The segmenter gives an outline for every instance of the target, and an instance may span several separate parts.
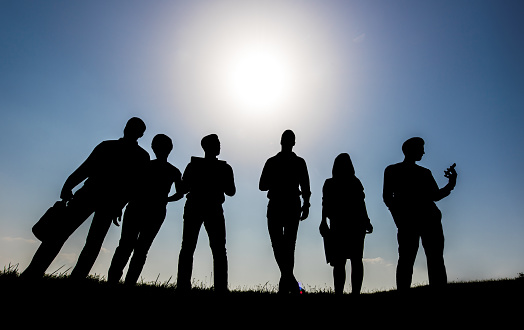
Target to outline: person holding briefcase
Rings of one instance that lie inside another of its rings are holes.
[[[54,234],[44,239],[35,253],[29,265],[20,276],[24,278],[37,278],[42,277],[47,269],[58,254],[66,240],[90,215],[94,214],[85,245],[71,274],[72,278],[81,279],[87,277],[98,255],[105,237],[111,225],[112,220],[121,216],[122,209],[128,202],[132,176],[143,167],[149,160],[149,154],[137,144],[137,140],[142,137],[146,128],[144,123],[141,119],[133,117],[126,124],[123,137],[117,140],[107,140],[97,145],[90,155],[68,178],[64,184],[60,197],[66,205],[61,216],[53,221],[59,221],[60,230],[55,230]],[[73,194],[72,190],[83,181],[84,185]]]

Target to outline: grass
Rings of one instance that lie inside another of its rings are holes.
[[[227,324],[231,325],[288,324],[301,323],[305,325],[335,322],[341,320],[349,321],[353,318],[367,320],[376,326],[401,321],[429,322],[442,325],[459,324],[464,326],[485,325],[487,321],[500,327],[506,322],[514,327],[521,323],[520,316],[524,308],[524,273],[512,278],[450,283],[444,290],[435,290],[423,285],[412,288],[408,294],[400,294],[394,289],[361,294],[357,297],[349,295],[334,296],[330,289],[308,289],[307,293],[299,296],[285,296],[277,294],[276,288],[267,283],[251,288],[246,287],[233,289],[226,295],[218,295],[201,282],[195,282],[189,295],[176,292],[176,284],[170,279],[164,282],[155,281],[148,283],[141,282],[132,288],[124,285],[109,285],[103,277],[94,275],[81,282],[73,281],[66,274],[68,270],[57,270],[38,281],[28,282],[19,278],[17,265],[7,265],[0,274],[0,306],[5,315],[19,315],[25,323],[42,322],[40,318],[27,318],[26,315],[45,315],[45,320],[68,320],[76,323],[78,318],[88,323],[107,324],[100,317],[112,315],[107,322],[123,325],[133,325],[137,322],[195,322],[201,325]]]

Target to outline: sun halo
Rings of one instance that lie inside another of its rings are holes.
[[[295,82],[291,64],[284,54],[276,49],[268,47],[249,47],[232,55],[225,67],[225,82],[224,86],[231,102],[249,112],[260,112],[265,113],[273,110],[283,105],[290,100]]]

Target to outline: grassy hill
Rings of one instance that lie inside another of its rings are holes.
[[[427,286],[415,287],[406,294],[401,294],[394,290],[362,294],[358,296],[345,295],[338,297],[328,292],[311,292],[295,296],[284,296],[267,289],[235,290],[226,295],[217,295],[210,289],[197,288],[186,294],[177,293],[173,284],[145,284],[129,287],[122,285],[111,286],[95,276],[81,282],[76,282],[63,275],[47,276],[41,280],[28,282],[19,278],[16,270],[5,269],[0,275],[1,312],[4,325],[61,326],[81,325],[87,327],[108,328],[143,325],[149,328],[156,326],[187,329],[219,325],[227,325],[234,328],[260,326],[294,326],[303,327],[328,325],[350,327],[352,322],[374,328],[391,325],[402,324],[409,328],[433,325],[457,327],[490,326],[517,328],[521,326],[524,310],[524,277],[470,282],[450,283],[445,290],[433,290]]]

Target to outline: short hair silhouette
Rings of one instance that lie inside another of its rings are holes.
[[[213,148],[216,148],[220,146],[220,142],[218,137],[217,134],[210,134],[204,137],[203,137],[201,141],[201,145],[204,151],[207,152],[213,151]]]
[[[420,148],[424,146],[425,143],[423,139],[419,137],[414,137],[405,141],[402,146],[402,152],[403,150],[404,155],[408,156],[419,150],[420,150]]]
[[[286,146],[294,146],[295,144],[295,135],[293,131],[289,129],[283,132],[281,139],[281,145]]]
[[[163,134],[156,134],[152,141],[151,147],[156,155],[159,156],[166,156],[172,151],[173,147],[173,145],[172,141],[167,135]]]
[[[128,120],[124,129],[124,136],[135,139],[142,137],[146,129],[146,126],[142,119],[141,119],[137,117],[133,117]]]

